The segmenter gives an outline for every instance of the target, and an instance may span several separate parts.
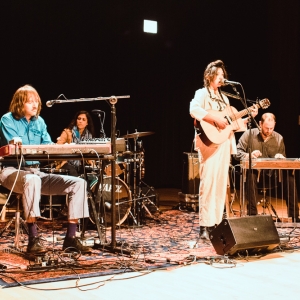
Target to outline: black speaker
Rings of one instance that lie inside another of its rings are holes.
[[[251,254],[267,252],[275,248],[280,242],[279,236],[271,215],[260,215],[258,216],[251,216],[236,218],[229,218],[223,219],[221,223],[210,233],[210,239],[215,250],[218,254],[222,255],[226,254],[231,255],[238,253],[242,253]]]
[[[185,194],[191,194],[195,195],[199,193],[199,186],[200,182],[199,171],[199,162],[198,155],[197,153],[193,153],[183,152],[183,162],[182,183],[182,193]]]

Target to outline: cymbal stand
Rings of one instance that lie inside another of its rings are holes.
[[[158,207],[149,199],[154,196],[147,195],[150,191],[154,191],[154,188],[149,186],[149,185],[142,181],[142,159],[143,161],[142,153],[144,152],[140,151],[137,155],[137,141],[138,137],[134,137],[134,147],[133,170],[133,196],[134,210],[134,214],[136,217],[137,225],[142,225],[144,217],[144,210],[148,213],[151,218],[153,218],[153,216],[148,208],[145,203],[147,202],[154,206],[159,211]],[[147,193],[143,195],[142,189],[142,185],[145,185],[148,189]],[[141,141],[140,143],[139,150],[142,150]]]
[[[139,196],[137,193],[137,141],[138,137],[134,137],[134,146],[133,165],[133,214],[136,221],[135,223],[139,226],[142,225],[141,222],[141,202],[138,196]]]
[[[142,200],[141,204],[142,208],[146,211],[151,218],[155,218],[154,217],[146,205],[146,203],[150,203],[155,208],[157,212],[160,212],[159,208],[156,205],[151,199],[152,198],[156,196],[157,195],[147,195],[151,192],[155,193],[154,187],[152,187],[147,184],[142,180],[142,177],[141,172],[142,174],[141,161],[142,160],[140,157],[139,172],[139,194],[139,199]],[[143,193],[142,186],[144,186],[148,188],[148,191],[145,193]]]

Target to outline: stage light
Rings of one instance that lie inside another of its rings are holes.
[[[157,32],[157,21],[144,20],[144,32],[152,33],[156,34]]]

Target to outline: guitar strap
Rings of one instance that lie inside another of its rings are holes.
[[[212,97],[211,93],[208,87],[206,87],[211,99],[217,101],[219,104],[219,111],[223,111],[226,108],[227,104],[224,99],[222,95],[221,90],[222,89],[218,88],[219,96],[220,94],[221,99],[220,99],[216,97]],[[222,105],[224,104],[225,106]]]

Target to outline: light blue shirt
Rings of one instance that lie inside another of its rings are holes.
[[[52,143],[51,137],[47,131],[47,127],[43,118],[39,116],[37,118],[33,117],[29,123],[25,117],[18,120],[14,118],[10,111],[2,116],[0,123],[0,132],[1,146],[5,146],[15,137],[21,138],[23,145],[34,145],[47,144]],[[32,164],[38,162],[27,162],[27,164]]]

